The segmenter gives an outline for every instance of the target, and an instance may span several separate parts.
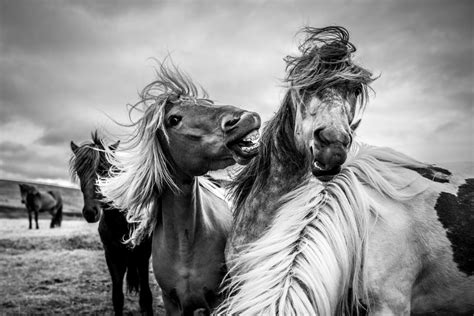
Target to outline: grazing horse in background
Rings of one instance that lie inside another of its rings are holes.
[[[450,314],[472,312],[474,308],[473,263],[473,180],[459,181],[446,170],[419,162],[391,149],[352,144],[352,135],[360,120],[354,115],[366,99],[367,86],[372,80],[370,73],[352,62],[351,56],[355,49],[349,41],[348,31],[341,27],[305,28],[306,38],[300,48],[301,56],[287,58],[289,89],[277,114],[264,128],[259,154],[235,179],[233,190],[236,206],[233,229],[226,250],[230,279],[227,287],[229,295],[216,313],[228,315],[339,315],[363,312],[363,308],[373,315],[400,315],[436,312]]]
[[[100,184],[102,194],[118,208],[127,209],[127,220],[135,225],[130,242],[134,244],[153,233],[152,259],[155,276],[163,292],[163,299],[167,315],[194,315],[207,314],[220,303],[219,286],[226,272],[224,249],[231,223],[230,209],[221,191],[202,175],[211,170],[218,170],[237,163],[242,164],[248,163],[257,153],[260,119],[258,115],[233,106],[214,104],[203,90],[203,96],[198,96],[198,90],[191,80],[174,66],[170,67],[161,64],[155,81],[146,86],[140,95],[141,99],[132,109],[143,106],[143,116],[133,124],[135,132],[124,151],[110,158],[115,169],[110,177],[101,179]]]
[[[26,184],[19,184],[21,196],[21,203],[25,204],[29,218],[29,229],[32,229],[32,213],[34,213],[36,226],[36,229],[39,229],[38,220],[38,212],[47,211],[52,214],[52,219],[50,224],[50,228],[59,227],[61,226],[62,218],[62,212],[63,206],[61,194],[58,190],[53,190],[45,192],[41,192],[34,186]]]
[[[139,245],[132,249],[122,242],[129,237],[130,225],[126,222],[125,213],[103,202],[97,187],[96,182],[99,176],[106,177],[110,166],[105,156],[107,151],[114,152],[119,145],[119,141],[107,147],[104,146],[96,130],[92,135],[92,141],[79,146],[71,141],[71,147],[73,154],[70,163],[71,173],[79,179],[84,201],[82,213],[87,222],[91,223],[96,222],[100,219],[98,230],[104,248],[106,261],[112,280],[112,299],[115,315],[122,315],[124,302],[123,280],[126,273],[128,292],[139,292],[139,303],[142,314],[153,315],[152,304],[152,296],[149,284],[149,261],[151,254],[151,238],[146,239]]]

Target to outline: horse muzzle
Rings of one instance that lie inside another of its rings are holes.
[[[311,149],[313,156],[312,171],[313,175],[317,177],[322,181],[328,181],[330,180],[341,171],[341,167],[347,159],[347,151],[346,147],[339,143],[332,143],[316,151],[312,146]]]
[[[99,207],[94,207],[92,208],[83,208],[82,213],[83,216],[85,220],[89,223],[93,223],[97,222],[100,218],[101,210]]]
[[[223,124],[224,128],[223,129],[226,135],[226,146],[231,152],[234,159],[238,164],[245,165],[254,157],[258,154],[260,133],[258,131],[261,125],[261,121],[260,117],[257,113],[249,112],[244,112],[239,118],[232,121],[228,120]]]

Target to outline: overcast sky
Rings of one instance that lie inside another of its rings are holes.
[[[473,23],[474,1],[392,1],[378,0],[356,1],[134,1],[40,1],[0,0],[0,178],[66,182],[70,180],[67,164],[70,155],[69,140],[80,143],[88,139],[93,128],[119,132],[107,115],[126,123],[126,104],[137,102],[137,92],[153,78],[153,56],[161,60],[169,53],[176,64],[206,89],[214,100],[259,112],[264,120],[268,120],[277,109],[284,91],[280,80],[284,77],[283,57],[295,51],[298,41],[294,34],[304,25],[316,26],[341,25],[347,28],[357,49],[355,60],[381,77],[373,84],[374,90],[358,134],[360,140],[372,144],[392,147],[423,161],[440,163],[458,161],[474,161],[473,100]]]

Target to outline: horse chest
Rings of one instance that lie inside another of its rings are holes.
[[[208,238],[211,236],[199,236],[190,243],[177,241],[175,238],[170,239],[162,227],[158,226],[154,231],[152,248],[153,254],[153,268],[155,276],[163,291],[168,293],[175,292],[178,298],[184,298],[191,295],[204,296],[209,292],[217,293],[220,284],[226,272],[224,258],[225,236],[214,236],[214,238]]]
[[[236,248],[254,241],[258,239],[271,224],[280,203],[281,197],[299,185],[303,176],[300,172],[295,172],[290,176],[282,171],[283,169],[274,167],[278,170],[269,178],[266,185],[263,189],[257,190],[254,188],[242,207],[241,215],[235,219],[234,227],[226,253],[228,259],[232,258]]]

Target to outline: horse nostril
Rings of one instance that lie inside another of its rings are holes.
[[[314,130],[314,138],[317,143],[323,147],[328,145],[329,143],[327,139],[324,136],[322,132],[323,132],[323,129],[321,128]]]
[[[328,129],[323,129],[321,128],[314,131],[314,137],[317,143],[318,143],[323,147],[336,143],[340,143],[343,147],[347,147],[351,142],[351,135],[345,132],[330,128]]]
[[[222,121],[222,129],[224,132],[228,132],[235,128],[235,127],[240,120],[241,116],[237,117],[234,115],[228,115],[224,117]]]

